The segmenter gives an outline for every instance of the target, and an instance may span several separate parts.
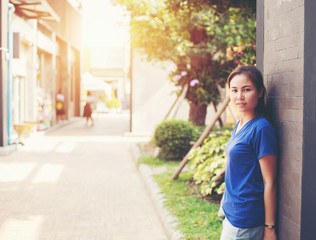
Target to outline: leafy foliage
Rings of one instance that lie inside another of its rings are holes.
[[[196,128],[192,123],[186,121],[171,119],[173,120],[168,120],[161,123],[155,128],[154,137],[154,141],[157,146],[160,147],[160,151],[159,156],[164,159],[169,160],[179,160],[183,158],[191,148],[190,143],[198,138],[198,134]]]
[[[171,81],[179,88],[179,94],[184,85],[188,85],[187,100],[199,105],[217,104],[220,100],[219,86],[224,86],[227,77],[231,70],[240,64],[255,64],[256,25],[255,18],[256,1],[250,0],[167,0],[111,0],[114,2],[124,6],[131,16],[131,36],[132,46],[146,57],[148,61],[171,61],[178,67],[170,76]]]
[[[108,99],[106,102],[107,107],[110,108],[116,108],[116,109],[121,107],[121,101],[114,96],[112,99]]]
[[[231,131],[226,130],[224,133],[218,134],[213,133],[204,141],[203,145],[195,149],[190,152],[189,160],[191,161],[191,169],[193,173],[193,178],[196,184],[201,184],[201,194],[205,196],[210,195],[214,193],[219,194],[223,194],[225,189],[225,185],[224,178],[222,178],[218,181],[211,181],[222,173],[226,166],[226,158],[225,149],[231,135]]]
[[[107,107],[111,109],[112,108],[116,108],[116,109],[121,107],[122,104],[120,100],[117,98],[113,89],[111,89],[111,96],[109,96],[105,94],[100,98],[99,99],[104,102],[105,102]]]

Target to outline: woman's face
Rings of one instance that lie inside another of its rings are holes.
[[[263,91],[258,92],[256,87],[254,83],[250,80],[248,76],[244,74],[240,74],[233,77],[233,78],[230,82],[230,98],[232,102],[236,107],[239,112],[248,113],[252,113],[252,115],[255,111],[256,106],[258,105],[258,101],[261,96]]]

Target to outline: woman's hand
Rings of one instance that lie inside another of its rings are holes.
[[[264,235],[263,240],[277,240],[277,235],[276,237],[275,229],[265,228],[264,229]]]

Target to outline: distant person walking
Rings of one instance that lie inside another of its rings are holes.
[[[88,126],[89,119],[91,120],[92,126],[94,125],[94,121],[92,115],[93,110],[94,98],[91,93],[92,92],[88,91],[87,94],[86,104],[85,104],[83,116],[86,117],[86,125]]]
[[[56,96],[56,120],[57,124],[60,120],[65,120],[65,115],[64,104],[65,98],[63,94],[62,93],[61,89],[60,88]]]

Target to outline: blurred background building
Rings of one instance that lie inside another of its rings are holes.
[[[129,107],[130,92],[129,77],[129,44],[118,46],[92,46],[84,48],[84,77],[86,78],[90,76],[90,78],[99,79],[100,83],[100,87],[92,86],[90,83],[90,87],[83,84],[83,90],[87,90],[94,91],[94,93],[98,98],[99,106],[103,105],[104,106],[96,109],[99,112],[105,112],[109,111],[109,108],[126,109]],[[85,79],[88,83],[93,80]],[[102,84],[107,84],[107,86],[102,87]],[[118,107],[114,102],[119,102]]]
[[[35,124],[37,130],[42,130],[48,128],[54,124],[56,119],[55,108],[55,98],[57,91],[61,90],[65,97],[65,104],[66,118],[80,115],[80,103],[81,93],[80,89],[81,69],[81,1],[53,0],[1,0],[1,71],[1,127],[1,137],[0,146],[6,146],[12,137],[13,129],[16,125],[24,125],[31,122]]]
[[[124,10],[112,4],[110,0],[1,0],[1,46],[3,47],[1,63],[1,125],[1,139],[0,146],[6,146],[10,140],[16,138],[16,127],[26,128],[26,124],[35,124],[35,130],[43,130],[47,129],[56,123],[55,100],[57,92],[61,91],[65,98],[66,119],[81,115],[88,90],[92,91],[97,100],[96,107],[96,112],[119,112],[124,110],[130,114],[130,131],[134,134],[150,134],[158,123],[162,121],[175,100],[174,88],[169,84],[168,76],[174,67],[169,63],[149,63],[143,60],[136,51],[130,50],[129,17]],[[189,106],[187,102],[183,101],[176,114],[170,116],[182,119],[188,119]],[[208,121],[215,111],[209,108]]]
[[[82,84],[83,92],[83,101],[88,90],[92,91],[97,100],[96,109],[97,112],[118,112],[129,109],[130,105],[130,62],[129,23],[129,18],[124,13],[123,9],[115,5],[109,0],[88,0],[83,2],[83,30],[82,34],[84,63],[83,64],[83,80]],[[101,86],[97,89],[97,85]]]

